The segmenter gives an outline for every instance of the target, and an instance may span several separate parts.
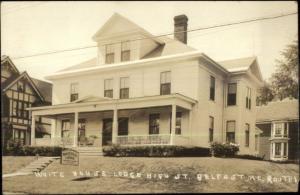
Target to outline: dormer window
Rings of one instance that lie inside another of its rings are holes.
[[[124,61],[129,61],[130,59],[130,42],[128,41],[124,42],[122,42],[121,45],[121,59],[122,63]]]
[[[110,64],[114,63],[114,49],[113,44],[109,44],[111,45],[106,45],[106,51],[105,62],[106,64]]]

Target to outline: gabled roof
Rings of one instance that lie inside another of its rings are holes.
[[[243,70],[248,70],[251,65],[253,64],[256,59],[257,58],[253,56],[253,57],[240,58],[227,60],[223,61],[219,61],[218,63],[225,68],[230,72],[242,71]]]
[[[51,103],[52,101],[52,84],[48,82],[44,81],[34,78],[31,77],[32,80],[36,86],[43,96],[46,102]]]
[[[19,70],[17,68],[9,57],[10,56],[2,55],[1,58],[1,65],[6,62],[8,62],[16,73],[19,74],[20,74]]]
[[[79,69],[92,67],[97,66],[97,58],[96,57],[89,60],[83,62],[72,66],[66,68],[58,71],[59,72],[71,70],[75,70]]]
[[[257,79],[261,82],[263,81],[262,75],[258,64],[257,59],[255,56],[251,56],[251,57],[240,58],[222,61],[217,62],[229,72],[232,73],[243,73],[250,72],[255,75]]]
[[[197,50],[175,39],[173,39],[166,37],[160,37],[159,39],[164,43],[160,45],[150,52],[143,57],[142,58],[142,59],[146,59],[156,57],[165,56],[175,54],[179,54],[192,51],[196,51]]]
[[[138,32],[144,35],[149,38],[150,38],[158,43],[160,43],[160,40],[155,37],[153,37],[153,35],[141,27],[123,16],[117,13],[114,13],[106,22],[95,34],[92,38],[95,41],[97,41],[97,38],[104,36],[112,36],[119,35],[119,33],[136,33]],[[120,31],[118,32],[108,32],[111,30],[111,26],[115,24],[120,26]]]
[[[2,93],[3,93],[11,87],[17,82],[21,79],[24,78],[26,78],[31,85],[32,87],[40,98],[41,100],[45,101],[45,99],[42,94],[33,81],[29,76],[26,71],[24,72],[18,77],[8,85],[4,88],[3,87]]]
[[[292,99],[286,98],[285,100],[279,101],[270,102],[266,105],[261,106],[257,106],[256,122],[269,122],[279,120],[292,120],[299,119],[299,113],[298,109],[299,103],[297,99]]]

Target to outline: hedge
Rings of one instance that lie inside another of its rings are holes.
[[[232,157],[236,156],[239,150],[239,146],[238,144],[228,143],[223,143],[213,142],[211,145],[211,152],[213,156],[218,157]]]
[[[173,146],[125,146],[113,145],[111,146],[107,146],[103,147],[103,154],[104,156],[129,157],[170,157],[174,156],[181,157],[190,157],[194,156],[203,157],[211,156],[209,148],[195,147]]]
[[[3,155],[22,156],[33,156],[37,155],[42,156],[61,156],[61,154],[62,148],[57,146],[22,146],[18,145],[18,146],[9,147],[7,148],[3,151]]]

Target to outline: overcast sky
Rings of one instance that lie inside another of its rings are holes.
[[[9,55],[11,58],[30,55],[38,53],[86,46],[95,45],[91,38],[98,29],[116,12],[133,21],[154,35],[173,32],[173,17],[185,13],[189,19],[188,24],[188,29],[210,26],[262,17],[274,16],[298,11],[296,3],[292,1],[288,2],[196,2],[116,2],[68,2],[1,2],[1,55]],[[298,15],[294,15],[280,18],[238,25],[193,32],[188,33],[188,44],[206,54],[216,61],[251,56],[257,56],[264,79],[268,79],[275,68],[275,59],[280,58],[280,53],[285,47],[298,37]],[[21,72],[26,70],[32,77],[42,79],[47,75],[96,56],[96,48],[21,59],[12,59]]]

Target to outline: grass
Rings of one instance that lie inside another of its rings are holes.
[[[242,174],[247,178],[254,176],[262,176],[265,180],[268,175],[278,178],[282,176],[296,176],[298,180],[298,166],[294,164],[278,164],[270,162],[252,160],[204,157],[174,158],[152,158],[132,157],[128,158],[104,157],[81,157],[79,166],[61,165],[58,160],[48,166],[44,171],[45,173],[58,172],[62,172],[64,177],[57,176],[39,177],[32,175],[7,178],[3,178],[3,190],[11,192],[23,192],[39,194],[44,193],[59,194],[64,193],[151,193],[178,192],[180,193],[189,192],[268,192],[297,191],[297,183],[293,182],[285,182],[269,183],[258,181],[248,181],[244,179],[239,179],[233,180],[227,179],[214,180],[209,176],[212,179],[197,181],[197,174],[207,174],[215,176],[218,174],[231,176],[235,174]],[[142,177],[132,178],[123,176],[117,177],[112,175],[117,172],[132,172],[135,176],[140,172]],[[170,177],[161,179],[157,178],[147,179],[146,173],[159,174],[159,173],[166,174]],[[73,176],[73,171],[79,172],[90,171],[91,175]],[[105,171],[106,176],[93,177],[94,171]],[[175,179],[174,176],[178,174],[187,174],[187,179]]]
[[[34,161],[35,157],[33,156],[17,156],[19,157],[13,156],[2,156],[2,174],[12,173],[24,167],[30,163],[30,162]]]

